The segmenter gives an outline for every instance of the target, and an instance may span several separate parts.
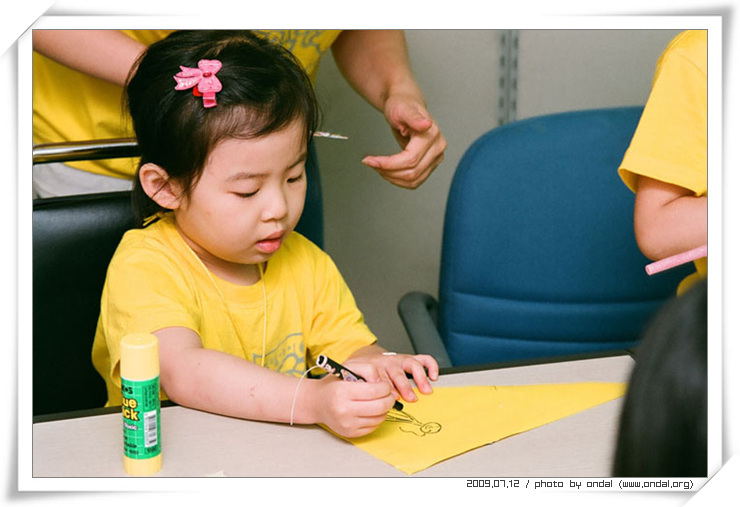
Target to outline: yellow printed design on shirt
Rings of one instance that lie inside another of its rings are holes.
[[[311,80],[315,81],[320,59],[323,53],[327,51],[338,36],[341,30],[257,30],[262,34],[272,41],[281,45],[290,51],[300,60]]]
[[[302,333],[292,333],[285,337],[275,348],[265,353],[264,367],[284,374],[301,377],[306,370],[306,351]],[[262,364],[262,357],[261,353],[253,353],[251,361],[256,364]]]

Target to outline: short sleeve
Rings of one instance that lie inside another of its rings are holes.
[[[319,354],[326,354],[338,361],[343,361],[360,348],[374,344],[377,340],[366,324],[353,296],[348,286],[331,258],[317,247],[311,244],[309,248],[313,266],[313,282],[314,292],[311,327],[307,344],[309,353],[313,360]]]
[[[638,175],[645,176],[689,189],[697,195],[705,195],[707,191],[707,82],[706,69],[688,57],[687,53],[680,50],[666,51],[660,62],[652,90],[637,128],[619,170],[619,174],[627,186],[635,192]]]
[[[190,287],[187,278],[171,259],[161,253],[134,248],[119,253],[112,259],[101,301],[101,312],[97,340],[101,339],[104,343],[96,343],[96,347],[104,346],[105,351],[93,349],[93,360],[107,363],[109,370],[108,375],[117,379],[117,366],[120,359],[120,341],[125,335],[136,332],[150,333],[168,327],[186,327],[197,331],[199,324],[199,316],[197,299]],[[108,355],[107,361],[95,358],[95,354]]]

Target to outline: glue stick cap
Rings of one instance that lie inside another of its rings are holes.
[[[136,333],[125,336],[121,341],[121,353],[120,366],[122,397],[124,469],[127,474],[135,476],[153,475],[159,471],[162,467],[159,386],[159,365],[158,340],[154,335],[145,333]]]
[[[147,380],[159,375],[159,365],[158,340],[154,335],[146,333],[135,333],[124,336],[121,342],[120,376],[130,380]]]

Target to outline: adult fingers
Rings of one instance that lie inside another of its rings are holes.
[[[401,152],[387,156],[370,156],[363,158],[363,163],[374,169],[385,179],[398,186],[411,189],[416,188],[423,183],[443,160],[446,147],[446,140],[442,137],[429,138],[424,136],[413,136],[406,146]]]

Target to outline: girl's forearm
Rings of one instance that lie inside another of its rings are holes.
[[[304,379],[296,395],[299,379],[276,372],[234,356],[218,351],[200,348],[191,348],[178,353],[176,368],[162,368],[162,386],[170,399],[178,404],[206,411],[246,419],[289,423],[294,396],[296,400],[292,421],[297,424],[312,424],[320,421],[316,409],[316,380]]]
[[[171,327],[153,332],[159,339],[160,369],[161,386],[171,400],[181,405],[201,410],[244,419],[301,424],[325,424],[341,435],[360,436],[373,430],[383,421],[394,400],[388,383],[342,382],[331,376],[320,380],[288,376],[223,352],[203,348],[198,334],[189,328]]]

